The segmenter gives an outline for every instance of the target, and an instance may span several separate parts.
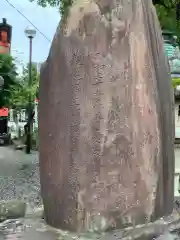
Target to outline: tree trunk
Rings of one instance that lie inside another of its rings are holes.
[[[49,225],[75,231],[89,230],[102,231],[114,228],[122,228],[130,224],[141,224],[168,214],[172,212],[173,207],[174,151],[173,147],[174,137],[173,100],[171,83],[164,51],[160,28],[152,2],[148,0],[115,0],[98,0],[88,1],[78,0],[70,9],[69,17],[61,23],[55,35],[48,59],[41,72],[40,91],[40,112],[39,116],[40,132],[40,166],[42,193],[45,211],[45,217]]]

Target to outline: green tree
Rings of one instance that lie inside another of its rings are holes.
[[[14,86],[12,86],[11,91],[12,92],[11,99],[11,104],[15,109],[26,108],[28,104],[28,97],[30,93],[32,101],[34,101],[36,97],[36,95],[39,85],[39,77],[40,77],[38,72],[36,66],[32,65],[32,84],[30,88],[29,85],[29,81],[28,66],[25,68],[23,70],[22,76],[19,76],[18,80],[18,84]]]
[[[0,76],[2,76],[4,80],[4,85],[0,92],[0,107],[5,107],[3,106],[9,107],[11,103],[12,92],[11,89],[17,85],[17,76],[16,67],[14,63],[13,59],[10,55],[0,54]]]
[[[72,4],[73,0],[28,0],[32,2],[37,2],[38,4],[39,5],[43,7],[51,6],[54,7],[58,7],[60,10],[60,12],[62,16],[67,13],[67,11],[69,7]]]
[[[180,29],[179,20],[177,20],[179,16],[178,16],[180,13],[179,5],[178,5],[176,0],[164,0],[162,1],[158,1],[158,3],[156,5],[157,14],[159,18],[162,28],[173,32],[179,37],[180,37]]]

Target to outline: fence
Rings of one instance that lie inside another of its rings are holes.
[[[27,123],[28,117],[26,109],[22,109],[17,111],[18,110],[12,109],[10,109],[9,112],[9,120],[8,125],[11,135],[12,139],[17,138],[19,138],[23,136],[24,134],[24,125]],[[33,132],[37,132],[38,126],[38,102],[35,102],[34,106],[34,110],[35,114],[34,115],[33,128]]]

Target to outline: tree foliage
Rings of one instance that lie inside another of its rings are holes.
[[[29,82],[28,65],[27,67],[23,69],[23,74],[18,79],[18,83],[16,86],[12,86],[11,91],[12,92],[11,99],[11,104],[13,107],[14,108],[18,109],[22,108],[26,108],[28,104],[29,99],[29,95],[31,96],[31,100],[34,101],[36,97],[37,90],[39,86],[39,74],[37,71],[37,70],[36,66],[32,65],[32,83],[30,88],[29,86]]]
[[[0,91],[0,107],[9,107],[11,103],[10,103],[11,101],[10,100],[12,96],[12,92],[11,89],[17,85],[17,80],[16,82],[17,76],[16,67],[14,63],[13,59],[10,55],[0,54],[0,76],[2,76],[4,80],[4,85]]]
[[[173,88],[175,88],[180,85],[180,78],[172,78],[172,82]]]
[[[32,65],[32,84],[30,88],[28,84],[29,79],[29,75],[28,66],[27,67],[23,69],[23,74],[19,77],[16,70],[16,64],[15,66],[14,60],[10,55],[0,54],[0,76],[2,76],[4,80],[4,85],[0,91],[0,107],[4,107],[23,108],[21,107],[26,108],[30,94],[32,101],[34,101],[36,97],[36,95],[39,85],[39,74],[37,70],[36,66]]]
[[[67,11],[69,7],[72,4],[73,0],[28,0],[32,2],[37,2],[37,4],[43,7],[51,6],[52,7],[58,7],[60,10],[60,12],[62,16],[67,13]]]
[[[174,32],[179,38],[180,36],[180,20],[179,22],[180,7],[177,0],[160,0],[162,1],[157,1],[156,8],[157,12],[161,25],[162,29],[165,29]]]

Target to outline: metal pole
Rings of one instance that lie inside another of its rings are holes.
[[[32,129],[32,123],[31,119],[32,115],[32,106],[31,91],[29,91],[28,102],[28,115],[27,132],[26,149],[26,153],[29,154],[30,154],[31,150],[31,141],[32,135],[31,137]],[[32,37],[30,37],[29,40],[30,40],[29,55],[29,82],[28,86],[29,84],[29,89],[31,88],[32,84]]]

